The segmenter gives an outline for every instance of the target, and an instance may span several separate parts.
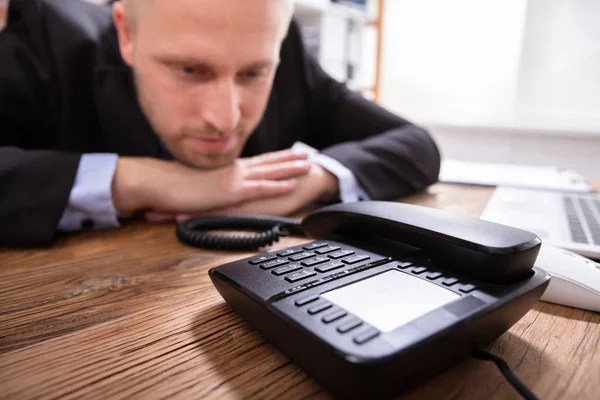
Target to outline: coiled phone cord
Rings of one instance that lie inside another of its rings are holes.
[[[208,216],[191,219],[177,224],[176,234],[180,241],[190,246],[218,250],[255,251],[263,247],[270,246],[281,238],[291,234],[305,236],[300,224],[301,220],[281,217],[249,215],[231,215],[227,216]],[[208,233],[212,230],[252,230],[260,232],[245,234],[222,234]]]

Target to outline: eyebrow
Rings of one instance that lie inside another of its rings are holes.
[[[213,66],[209,63],[203,60],[197,58],[181,56],[167,54],[158,56],[158,58],[164,62],[171,64],[179,64],[211,69]],[[253,62],[243,67],[242,70],[262,69],[274,67],[277,64],[278,60],[262,60],[260,61]]]

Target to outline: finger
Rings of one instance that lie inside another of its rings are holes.
[[[308,159],[308,154],[304,152],[298,150],[290,149],[275,152],[267,153],[257,156],[251,158],[245,159],[245,164],[248,166],[271,164],[285,162],[299,160],[304,160]]]
[[[310,171],[311,163],[307,161],[292,161],[290,162],[286,162],[274,164],[259,165],[248,168],[245,179],[258,180],[282,180],[299,177],[305,175]]]
[[[158,223],[171,222],[175,220],[175,214],[165,213],[149,212],[145,214],[145,219],[149,222],[154,223]]]
[[[286,180],[282,180],[278,181],[274,180],[249,180],[242,182],[241,200],[238,204],[242,202],[260,198],[268,198],[287,194],[293,191],[296,187],[297,183],[295,179],[290,179]]]
[[[206,215],[206,213],[202,213],[204,214],[177,214],[176,217],[176,221],[178,222],[182,222],[186,221],[190,219],[199,217],[202,215]]]

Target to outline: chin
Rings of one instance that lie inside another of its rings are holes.
[[[236,157],[224,154],[216,154],[208,156],[207,155],[195,156],[188,158],[189,162],[185,163],[190,166],[199,169],[216,169],[228,166],[234,162]]]

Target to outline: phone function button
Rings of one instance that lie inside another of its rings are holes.
[[[279,299],[283,297],[288,296],[290,295],[307,289],[307,286],[305,285],[301,285],[288,289],[281,294],[277,296],[275,296]]]
[[[463,284],[459,287],[459,291],[465,293],[469,293],[477,288],[474,285],[470,284]]]
[[[405,269],[415,264],[413,262],[405,261],[400,261],[399,263],[398,261],[397,267],[401,269]]]
[[[345,266],[346,265],[340,262],[332,262],[327,264],[319,266],[320,267],[315,268],[316,271],[323,273],[331,271]]]
[[[339,310],[332,312],[323,316],[321,321],[327,324],[335,321],[340,319],[347,315],[347,312],[343,310]]]
[[[303,268],[301,265],[295,264],[290,264],[290,265],[278,268],[272,271],[272,274],[279,276],[300,270]]]
[[[380,335],[380,332],[374,328],[369,328],[363,332],[358,335],[354,337],[353,341],[357,344],[361,345],[375,338]]]
[[[306,259],[314,256],[314,254],[309,252],[302,252],[302,253],[289,257],[289,260],[292,261],[298,261]]]
[[[355,319],[348,322],[344,323],[339,326],[338,326],[336,330],[340,333],[345,333],[349,332],[354,329],[357,328],[363,324],[363,322],[357,319]]]
[[[328,244],[323,242],[316,242],[309,245],[302,247],[306,250],[314,250],[323,247],[328,246]]]
[[[333,259],[337,259],[352,255],[354,254],[354,251],[348,250],[341,250],[334,253],[328,255],[329,257]]]
[[[337,250],[341,250],[339,246],[326,246],[328,247],[321,248],[315,251],[315,253],[320,254],[324,254],[332,252]]]
[[[326,302],[327,303],[322,303],[314,306],[310,308],[309,307],[307,311],[310,315],[314,315],[316,314],[326,310],[332,307],[333,305],[332,303]]]
[[[262,256],[249,260],[250,265],[254,265],[269,261],[273,260],[277,258],[275,255],[266,255]]]
[[[354,256],[347,258],[341,261],[347,264],[353,264],[367,260],[371,259],[370,258],[369,256],[365,255],[354,255]]]
[[[434,280],[442,276],[443,274],[440,272],[434,271],[427,274],[426,273],[426,278],[430,280]]]
[[[304,251],[303,249],[288,249],[277,253],[278,256],[283,257],[287,257],[300,253]]]
[[[447,278],[443,279],[442,284],[449,287],[454,285],[455,284],[459,282],[459,279],[452,277]]]
[[[260,268],[266,270],[281,266],[289,263],[287,260],[283,259],[276,259],[271,261],[270,261],[260,265]]]
[[[317,273],[312,271],[306,270],[302,270],[304,271],[297,272],[290,275],[285,278],[286,281],[291,282],[295,282],[317,275]]]
[[[317,295],[312,295],[314,296],[310,296],[299,299],[294,302],[295,305],[299,307],[303,306],[319,299],[319,296]]]
[[[426,271],[427,271],[427,268],[422,266],[416,266],[412,268],[410,272],[417,275],[421,274]]]
[[[304,261],[301,263],[303,266],[310,267],[330,261],[329,260],[329,259],[325,257],[320,256],[309,260]]]

